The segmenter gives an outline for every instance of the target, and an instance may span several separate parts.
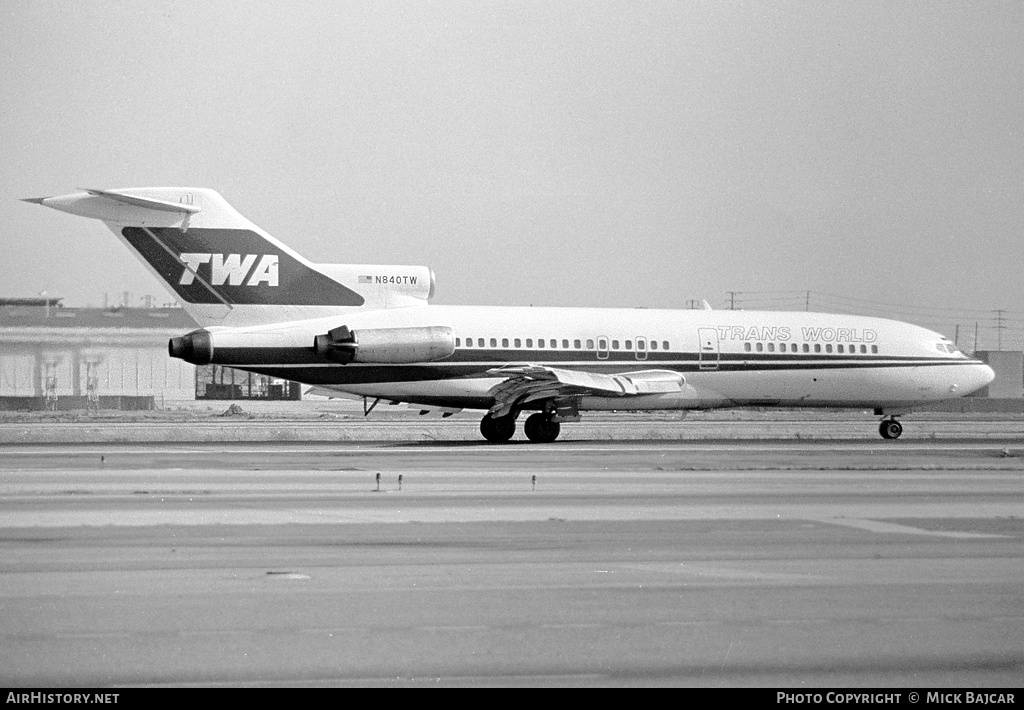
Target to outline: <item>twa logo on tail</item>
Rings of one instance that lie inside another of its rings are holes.
[[[239,254],[199,253],[181,253],[180,258],[186,267],[179,280],[179,285],[189,285],[193,283],[201,265],[210,264],[209,283],[214,286],[232,285],[257,286],[262,283],[275,287],[279,285],[278,267],[279,263],[279,256],[275,254],[262,255],[257,265],[257,255],[251,254],[243,256]]]

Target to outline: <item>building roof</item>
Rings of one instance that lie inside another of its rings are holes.
[[[59,307],[63,299],[62,297],[54,297],[50,298],[40,297],[18,297],[12,298],[3,296],[0,300],[0,307],[7,306],[26,306]]]
[[[182,308],[78,308],[56,307],[52,302],[48,309],[45,305],[6,305],[0,302],[0,328],[46,328],[59,329],[80,328],[171,329],[191,330],[199,326]],[[19,299],[5,299],[10,301]]]

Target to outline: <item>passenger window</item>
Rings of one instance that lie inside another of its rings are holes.
[[[627,350],[632,350],[632,342],[631,340],[627,340],[625,341],[624,342],[624,349]]]
[[[520,348],[521,346],[521,339],[517,338],[515,338],[513,342],[515,348]]]
[[[645,342],[642,340],[638,340],[637,343],[637,350],[641,351],[646,349]]]
[[[860,346],[860,351],[862,354],[866,354],[867,353],[867,349],[866,345],[862,344]]]
[[[619,341],[615,339],[614,339],[610,342],[612,342],[612,349],[614,350],[618,350],[619,348]]]
[[[577,339],[575,340],[574,341],[574,348],[576,349],[580,349],[582,348],[582,344],[581,340]]]
[[[532,348],[533,346],[533,339],[526,339],[526,347],[528,348]]]
[[[587,339],[586,343],[586,347],[589,351],[589,349],[594,349],[594,340],[592,339]]]
[[[833,351],[833,346],[830,344],[826,344],[825,349],[826,353],[832,353]]]
[[[757,341],[756,346],[756,351],[758,352],[762,352],[764,348],[763,347],[763,343]]]
[[[768,352],[774,352],[775,350],[775,344],[773,343],[768,343],[767,346]]]
[[[744,348],[745,352],[751,352],[752,348],[751,343],[749,342],[745,342],[744,344]]]
[[[809,345],[805,342],[802,346],[802,351],[807,354],[810,350]]]
[[[819,344],[815,344],[814,347],[814,352],[816,353],[820,353],[821,351],[821,345]]]
[[[569,340],[567,339],[563,339],[562,341],[562,345],[563,349],[568,349],[569,347]]]
[[[666,350],[666,351],[670,349],[669,342],[670,341],[662,341],[662,345],[664,350]]]
[[[502,341],[502,347],[505,348],[509,347],[509,342],[508,338],[503,338]]]
[[[490,341],[490,347],[494,348],[497,347],[497,342],[496,338],[491,338]]]
[[[871,349],[872,354],[878,354],[879,350],[877,345],[873,345],[872,344]]]
[[[460,338],[457,337],[455,340],[455,345],[456,347],[460,347]]]
[[[837,352],[841,354],[844,353],[844,346],[841,344],[840,343],[837,347]]]
[[[796,343],[792,343],[790,347],[791,352],[795,353],[798,352],[798,347]]]
[[[658,348],[658,343],[655,339],[650,342],[651,350],[657,350]]]
[[[485,347],[485,340],[482,338],[478,338],[477,343],[478,343],[478,347],[482,348]]]
[[[607,340],[603,338],[602,338],[598,340],[598,349],[601,350],[607,350],[608,348],[607,344]]]

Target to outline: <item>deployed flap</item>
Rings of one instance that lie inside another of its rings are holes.
[[[490,389],[489,394],[495,398],[495,404],[490,410],[493,416],[505,416],[516,406],[541,399],[579,395],[614,396],[625,397],[649,394],[680,392],[686,380],[680,373],[666,370],[645,370],[616,375],[570,370],[533,365],[518,365],[491,369],[487,373],[508,378]]]

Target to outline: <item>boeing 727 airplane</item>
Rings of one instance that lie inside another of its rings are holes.
[[[799,312],[502,307],[428,305],[434,291],[434,272],[423,266],[315,264],[307,260],[239,214],[215,190],[196,188],[132,188],[113,190],[91,189],[63,196],[25,200],[68,213],[101,220],[168,286],[202,328],[169,340],[169,355],[197,365],[216,364],[313,385],[318,392],[440,409],[446,414],[465,409],[485,410],[479,430],[489,442],[503,442],[513,438],[519,413],[530,411],[523,430],[530,441],[551,442],[559,436],[561,423],[579,421],[583,412],[599,410],[693,410],[750,406],[872,409],[880,417],[880,436],[896,440],[903,430],[896,417],[922,405],[971,393],[993,381],[991,367],[962,353],[944,336],[911,324],[879,318]]]

